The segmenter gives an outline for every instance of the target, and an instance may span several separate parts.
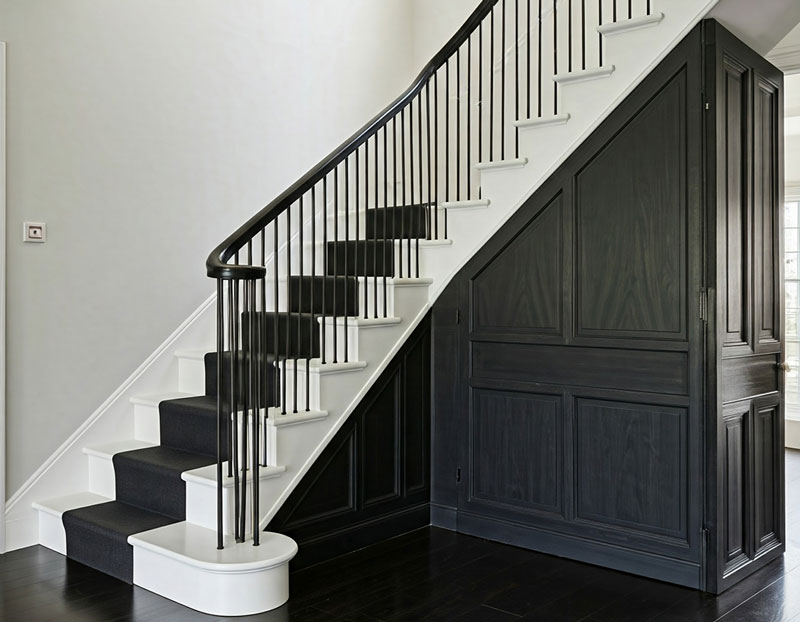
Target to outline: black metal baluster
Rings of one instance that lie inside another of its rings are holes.
[[[432,169],[431,167],[432,163],[431,125],[430,94],[430,79],[426,84],[426,112],[427,152],[427,178],[428,200],[427,214],[426,233],[426,239],[432,239],[432,222],[431,220],[433,212]]]
[[[217,484],[216,498],[217,502],[217,550],[223,549],[223,490],[222,443],[225,421],[225,408],[223,394],[223,361],[225,328],[224,319],[223,281],[217,278],[217,368],[216,372],[217,392],[217,440],[216,444],[217,456],[217,466],[216,470]]]
[[[247,374],[246,391],[248,396],[249,408],[246,406],[243,417],[243,462],[246,466],[246,459],[248,447],[248,436],[249,416],[251,416],[254,424],[257,417],[254,376],[255,342],[255,281],[247,280],[244,285],[247,301],[245,305],[248,315],[248,337]],[[258,521],[257,506],[255,505],[257,484],[255,477],[256,469],[254,468],[252,474],[252,501],[253,533],[254,545],[258,544]],[[257,453],[254,448],[250,447],[252,465],[257,464]],[[246,467],[243,471],[243,491],[246,496],[246,486],[247,478]],[[253,436],[254,443],[258,436]],[[246,528],[243,523],[243,533]],[[252,265],[251,259],[248,265]]]
[[[419,199],[420,209],[422,209],[423,201],[423,147],[422,140],[423,136],[422,125],[423,121],[422,112],[422,101],[421,92],[417,96],[417,112],[418,146],[419,150],[418,154],[419,192]],[[415,241],[416,263],[415,269],[417,279],[419,276],[419,233],[420,217],[419,210],[415,209],[412,211],[413,227]]]
[[[401,111],[401,167],[402,189],[401,196],[403,207],[407,206],[406,197],[406,163],[405,140],[405,107]],[[403,243],[405,236],[405,220],[404,215],[401,210],[400,215],[401,234],[399,242],[397,246],[399,249],[399,276],[403,279]],[[397,210],[394,211],[396,216]]]
[[[378,318],[377,304],[378,288],[377,261],[377,249],[378,245],[377,224],[376,222],[375,248],[376,252],[373,253],[373,317]],[[385,235],[386,219],[388,212],[386,203],[384,203],[384,236],[382,244],[383,285],[384,293],[384,297],[386,292],[386,250],[388,242]],[[378,149],[378,138],[376,133],[375,138],[375,168],[375,202],[376,208],[379,203],[379,191],[378,178],[379,174]],[[365,274],[367,271],[367,265],[365,260]]]
[[[285,211],[286,217],[286,261],[287,297],[286,304],[287,308],[286,313],[286,327],[285,331],[286,335],[285,353],[285,357],[282,364],[284,378],[288,378],[287,371],[291,351],[290,346],[292,333],[291,328],[291,293],[288,284],[292,271],[291,268],[291,205],[289,205]],[[282,392],[283,410],[283,414],[286,414],[287,395],[287,389],[286,382],[284,382]],[[297,376],[295,368],[294,379],[296,385]]]
[[[507,23],[506,16],[506,0],[502,0],[502,19],[501,42],[501,114],[500,128],[501,136],[501,154],[500,161],[505,160],[505,149],[506,127],[505,123],[506,107],[506,30]]]
[[[478,61],[479,70],[478,85],[478,147],[477,162],[483,162],[483,115],[484,111],[483,106],[483,76],[484,72],[483,61],[483,20],[479,25],[479,46]],[[480,197],[480,185],[479,187],[479,199]]]
[[[281,375],[280,361],[279,322],[280,315],[279,290],[279,241],[278,222],[277,218],[273,222],[273,260],[274,294],[273,333],[273,341],[275,354],[274,358],[275,394],[276,408],[280,404],[281,386],[285,385],[286,379],[285,375]],[[285,405],[285,403],[280,405],[281,414],[286,414]]]
[[[241,478],[241,501],[240,524],[240,534],[242,541],[244,541],[246,532],[247,500],[246,491],[247,493],[247,436],[249,391],[247,385],[246,377],[243,377],[242,382],[243,403],[241,433],[241,454],[240,458],[242,467]],[[242,358],[242,366],[241,375],[245,376],[245,370],[249,369],[249,364],[245,365],[248,361],[249,354],[246,350],[246,346],[243,333],[242,336],[241,348]],[[248,281],[241,281],[242,288],[243,308],[246,312],[248,308]],[[242,334],[244,330],[244,326],[242,326]]]
[[[311,192],[311,201],[312,205],[311,216],[311,264],[310,307],[312,314],[312,322],[314,322],[315,301],[316,267],[316,189],[318,182],[316,182],[312,185]],[[309,336],[309,347],[308,354],[306,358],[306,412],[310,411],[310,363],[314,350],[314,346],[315,326],[312,324]],[[324,323],[324,306],[321,314]],[[323,282],[325,277],[323,274]]]
[[[537,43],[538,47],[537,66],[538,73],[537,84],[537,103],[538,107],[537,111],[537,115],[540,119],[543,115],[543,21],[542,0],[538,0],[538,39]]]
[[[618,22],[618,14],[617,1],[619,0],[613,0],[612,7],[612,18],[614,23]]]
[[[445,118],[445,125],[446,129],[445,140],[445,201],[449,203],[450,197],[450,68],[449,58],[446,62],[446,69]]]
[[[266,329],[267,306],[266,295],[266,229],[262,228],[260,232],[261,254],[261,266],[265,268],[265,276],[260,280],[261,284],[261,312],[259,316],[260,329],[259,332],[259,349],[260,355],[258,377],[258,387],[262,397],[261,401],[265,410],[265,418],[266,418],[269,406],[269,392],[266,381],[267,371],[269,363],[267,353],[268,353]],[[267,445],[266,436],[263,438],[262,459],[262,465],[267,466]],[[266,424],[263,429],[266,433]]]
[[[398,199],[397,177],[398,169],[398,161],[397,157],[398,153],[397,144],[397,115],[396,113],[392,120],[393,124],[393,207],[396,211]],[[397,238],[396,233],[396,218],[392,217],[392,243],[394,246],[394,242]],[[393,276],[398,276],[396,266],[393,264]],[[400,266],[402,269],[402,259],[400,262]],[[386,257],[385,251],[383,252],[384,258]],[[401,251],[402,249],[402,245],[400,245]]]
[[[603,35],[600,33],[598,33],[599,47],[599,66],[603,67]],[[603,0],[598,0],[598,24],[601,25],[603,24]]]
[[[553,24],[554,46],[554,76],[558,75],[558,27],[557,8],[558,0],[553,0]],[[558,85],[554,80],[553,84],[554,110],[554,115],[558,115]]]
[[[260,511],[259,478],[259,453],[260,403],[257,385],[258,377],[257,358],[252,361],[253,373],[251,380],[253,399],[253,423],[251,452],[252,476],[252,511],[253,533],[253,546],[260,546],[260,534],[259,515]],[[251,285],[252,314],[254,318],[253,324],[255,327],[255,316],[257,308],[256,301],[257,286],[254,280]],[[251,340],[256,343],[255,329],[253,330]],[[252,355],[257,354],[254,348]]]
[[[633,11],[632,0],[628,0],[628,19],[632,19],[633,13]]]
[[[298,375],[297,366],[298,358],[303,341],[303,249],[303,230],[305,227],[305,222],[303,218],[303,194],[300,195],[299,209],[300,213],[297,225],[300,230],[300,251],[297,260],[300,277],[299,286],[297,289],[297,351],[294,356],[294,386],[291,387],[294,394],[294,403],[292,406],[292,412],[296,413],[300,410],[297,405],[297,379]],[[291,297],[292,285],[292,274],[286,274],[286,285]],[[286,331],[291,330],[290,326],[286,326]],[[291,254],[291,247],[287,252]]]
[[[520,95],[519,82],[520,84],[519,75],[519,0],[515,0],[515,86],[515,121],[520,120],[520,104],[519,99]],[[519,129],[515,124],[515,157],[519,159]]]
[[[494,106],[495,84],[495,70],[494,65],[495,43],[495,11],[492,5],[490,21],[490,103],[489,126],[489,162],[493,162],[494,150],[494,123],[495,117]]]
[[[470,200],[472,196],[471,179],[471,146],[472,142],[471,125],[471,85],[472,71],[471,67],[472,49],[472,36],[470,35],[468,39],[467,52],[467,81],[466,104],[467,119],[466,144],[466,199]]]
[[[581,0],[581,26],[582,48],[582,70],[586,70],[586,5],[585,7],[586,0]]]
[[[409,104],[408,108],[409,112],[409,156],[410,160],[409,164],[410,180],[410,195],[409,193],[410,205],[408,207],[411,211],[412,217],[414,210],[414,186],[415,180],[414,151],[414,122],[413,99]],[[409,217],[407,244],[407,257],[408,269],[407,274],[410,279],[412,272],[412,254],[413,218]],[[403,215],[403,221],[405,224],[405,212]],[[407,206],[404,205],[404,211]]]
[[[367,270],[368,262],[368,254],[367,250],[370,242],[365,238],[363,258],[364,262],[364,314],[365,320],[368,316],[369,303],[368,294],[368,287],[369,271]],[[365,204],[368,204],[369,196],[369,138],[365,142]],[[377,245],[377,229],[378,205],[376,201],[373,213],[373,227],[374,231],[373,240],[373,244]],[[376,149],[376,159],[377,157],[377,147]],[[377,188],[377,178],[375,181]]]
[[[567,0],[568,12],[568,72],[572,73],[573,63],[573,31],[572,33],[573,25],[572,0]]]
[[[531,94],[532,90],[531,75],[531,64],[532,56],[531,52],[532,48],[531,39],[532,28],[531,19],[531,0],[527,0],[527,25],[526,36],[527,70],[527,119],[531,119]]]
[[[295,354],[294,377],[294,384],[293,388],[294,398],[293,413],[299,412],[298,401],[298,357],[302,346],[303,308],[304,245],[304,194],[299,197],[299,252],[298,263],[299,275],[298,298],[297,323],[297,353]],[[287,286],[291,293],[291,275],[287,275]],[[310,315],[312,323],[313,321],[313,311]]]
[[[333,208],[334,218],[334,247],[335,251],[333,255],[333,293],[332,297],[333,305],[332,341],[333,343],[332,350],[333,364],[338,363],[338,342],[337,317],[338,311],[337,306],[338,272],[339,238],[339,165],[337,164],[333,170],[334,176],[334,204]],[[326,345],[323,341],[322,348],[326,349]]]
[[[322,256],[323,260],[322,295],[321,307],[323,310],[323,319],[321,323],[321,364],[326,364],[326,326],[327,314],[325,310],[327,309],[327,297],[326,286],[328,279],[328,236],[327,231],[328,227],[327,218],[327,193],[328,173],[326,172],[323,177],[323,217],[322,221],[323,225],[323,249]]]
[[[356,234],[353,255],[353,273],[356,277],[355,290],[353,293],[354,298],[358,299],[358,253],[359,231],[361,216],[358,211],[361,206],[361,199],[359,181],[361,170],[361,163],[359,153],[361,146],[359,145],[356,149],[356,160],[355,191],[354,195],[356,204]],[[367,209],[369,205],[369,201],[364,201],[364,245],[366,246],[368,237],[367,234]],[[352,313],[355,318],[358,319],[359,313],[358,308],[350,309],[350,300],[345,296],[348,313]],[[364,177],[370,177],[368,172]]]
[[[348,300],[349,254],[349,214],[350,210],[349,189],[350,181],[349,166],[350,156],[348,155],[344,161],[344,180],[345,186],[344,193],[345,215],[345,246],[343,275],[344,287],[343,332],[342,336],[344,360],[345,364],[349,361],[348,342],[348,317],[349,313]],[[338,333],[338,326],[334,325],[334,330]]]
[[[383,164],[384,190],[383,194],[384,198],[384,215],[387,215],[388,203],[388,121],[383,127]],[[387,318],[387,281],[386,254],[385,250],[388,243],[387,236],[387,219],[385,216],[382,221],[383,227],[383,277],[383,316]],[[377,277],[375,277],[374,288],[374,317],[377,317]],[[376,181],[375,198],[375,203],[377,208],[379,201],[379,189]],[[378,138],[376,133],[375,144],[376,162],[378,158]],[[377,241],[377,220],[375,227],[375,238]]]
[[[439,197],[439,125],[438,121],[439,117],[438,79],[438,69],[434,76],[434,99],[435,147],[434,152],[435,186],[436,208],[434,218],[435,238],[438,239],[438,224],[440,204]]]
[[[649,17],[652,13],[652,11],[651,0],[647,0],[647,14]]]
[[[230,376],[231,380],[230,385],[231,404],[232,408],[230,438],[230,455],[229,459],[234,480],[234,537],[236,541],[240,541],[239,532],[239,517],[238,460],[238,399],[237,376],[236,372],[238,352],[237,344],[238,336],[237,328],[238,322],[238,312],[237,296],[238,284],[232,279],[229,283],[229,294],[230,352],[231,357]]]
[[[461,65],[460,60],[461,48],[459,47],[456,54],[456,146],[456,159],[455,163],[456,175],[456,201],[460,201],[461,195],[461,112],[462,103],[460,87],[461,81]]]

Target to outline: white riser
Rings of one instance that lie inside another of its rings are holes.
[[[191,395],[205,395],[205,368],[202,356],[203,350],[198,350],[190,353],[184,352],[178,352],[176,356],[178,360],[178,392],[185,393]],[[213,352],[213,348],[208,350]]]
[[[186,483],[186,522],[214,530],[217,524],[217,502],[216,465],[183,473],[182,477]],[[235,511],[233,480],[227,477],[227,462],[223,466],[224,485],[223,490],[223,531],[227,534],[233,534]],[[259,482],[260,508],[266,508],[269,504],[269,496],[274,488],[271,480],[280,477],[285,471],[285,467],[259,467]],[[249,470],[247,476],[247,500],[245,528],[247,533],[252,533],[252,476]]]

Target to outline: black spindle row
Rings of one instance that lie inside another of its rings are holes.
[[[510,121],[559,115],[559,89],[553,78],[560,73],[589,69],[603,62],[602,35],[597,48],[591,42],[599,22],[651,15],[651,0],[504,0],[483,0],[475,13],[405,95],[221,245],[208,260],[208,274],[218,280],[216,388],[218,416],[218,545],[222,548],[226,531],[239,543],[250,537],[258,544],[260,510],[257,485],[260,468],[269,465],[266,419],[292,416],[320,408],[314,380],[320,368],[354,362],[359,357],[348,335],[363,322],[378,322],[392,315],[392,287],[400,280],[420,278],[425,245],[448,238],[448,211],[482,196],[476,164],[520,157],[520,130]],[[235,491],[231,517],[224,517],[222,478],[230,477]]]

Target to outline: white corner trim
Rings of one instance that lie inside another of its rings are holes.
[[[800,201],[800,181],[787,181],[785,185],[785,201]]]
[[[783,71],[788,74],[800,73],[800,45],[789,45],[773,49],[767,56],[767,59]]]
[[[123,407],[130,408],[131,388],[155,365],[160,362],[171,362],[177,349],[182,345],[181,339],[187,331],[215,305],[216,294],[213,294],[205,301],[133,372],[92,414],[36,471],[8,500],[5,512],[7,518],[20,502],[58,462],[71,449],[83,450],[77,445],[81,440],[115,405],[119,404]]]
[[[5,552],[5,500],[6,496],[5,485],[6,461],[5,440],[6,420],[5,411],[6,396],[5,389],[6,365],[5,341],[6,329],[5,287],[6,279],[6,237],[5,233],[6,213],[6,46],[5,42],[0,42],[0,553]]]

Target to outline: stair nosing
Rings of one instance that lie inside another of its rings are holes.
[[[529,119],[521,119],[514,122],[517,128],[524,129],[532,129],[562,125],[566,124],[571,118],[571,115],[568,113],[546,117],[541,117]]]
[[[656,12],[651,15],[641,16],[619,21],[601,25],[597,27],[597,32],[605,36],[613,36],[646,28],[658,25],[664,18],[664,14],[660,12]]]
[[[563,85],[573,84],[600,79],[607,78],[611,76],[616,70],[615,64],[601,67],[575,71],[555,75],[553,79],[556,83]]]
[[[475,165],[479,171],[484,171],[508,169],[522,168],[528,164],[528,157],[521,157],[519,158],[514,158],[502,160],[482,162]]]

